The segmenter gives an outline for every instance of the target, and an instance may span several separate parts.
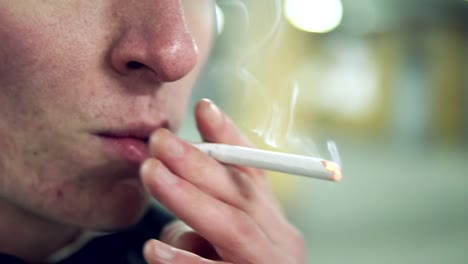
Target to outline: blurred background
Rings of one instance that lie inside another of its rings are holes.
[[[340,183],[334,183],[275,173],[270,174],[277,194],[289,218],[304,233],[308,248],[308,263],[426,263],[468,263],[468,0],[286,0],[282,2],[273,0],[218,0],[218,34],[213,53],[195,92],[192,103],[207,96],[229,113],[246,134],[261,148],[327,157],[326,142],[331,139],[336,142],[341,155],[344,178]],[[192,116],[188,116],[181,136],[190,140],[198,140]]]

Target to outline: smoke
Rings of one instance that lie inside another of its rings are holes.
[[[219,89],[223,90],[221,98],[229,98],[222,101],[229,113],[254,142],[261,147],[315,156],[323,153],[313,139],[313,135],[308,130],[307,119],[300,119],[301,111],[300,103],[303,89],[297,81],[290,79],[291,64],[289,58],[295,56],[294,51],[289,45],[291,40],[284,39],[283,32],[282,0],[218,0],[217,5],[223,10],[225,17],[224,31],[218,41],[222,50],[218,50],[220,58],[214,73],[219,77]]]

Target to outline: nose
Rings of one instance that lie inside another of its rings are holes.
[[[185,21],[183,7],[180,0],[142,0],[138,1],[127,1],[131,4],[123,4],[121,12],[121,21],[122,25],[119,30],[119,34],[115,42],[112,46],[110,57],[112,68],[121,75],[132,76],[139,76],[143,75],[158,82],[172,82],[182,78],[192,70],[197,62],[198,53],[198,49],[194,39]]]

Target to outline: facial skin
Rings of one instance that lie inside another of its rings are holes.
[[[53,1],[19,0],[0,0],[0,205],[0,236],[9,228],[4,223],[24,223],[25,227],[34,226],[48,227],[54,225],[54,229],[69,235],[82,228],[112,230],[136,223],[146,207],[148,199],[138,175],[138,163],[125,160],[102,146],[98,134],[135,127],[146,133],[163,126],[175,132],[180,125],[192,87],[209,53],[213,31],[213,2],[209,0],[108,0],[94,1],[72,0]]]

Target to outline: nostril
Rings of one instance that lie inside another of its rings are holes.
[[[144,67],[144,64],[141,63],[136,61],[131,61],[127,63],[127,68],[132,69],[140,69]]]

